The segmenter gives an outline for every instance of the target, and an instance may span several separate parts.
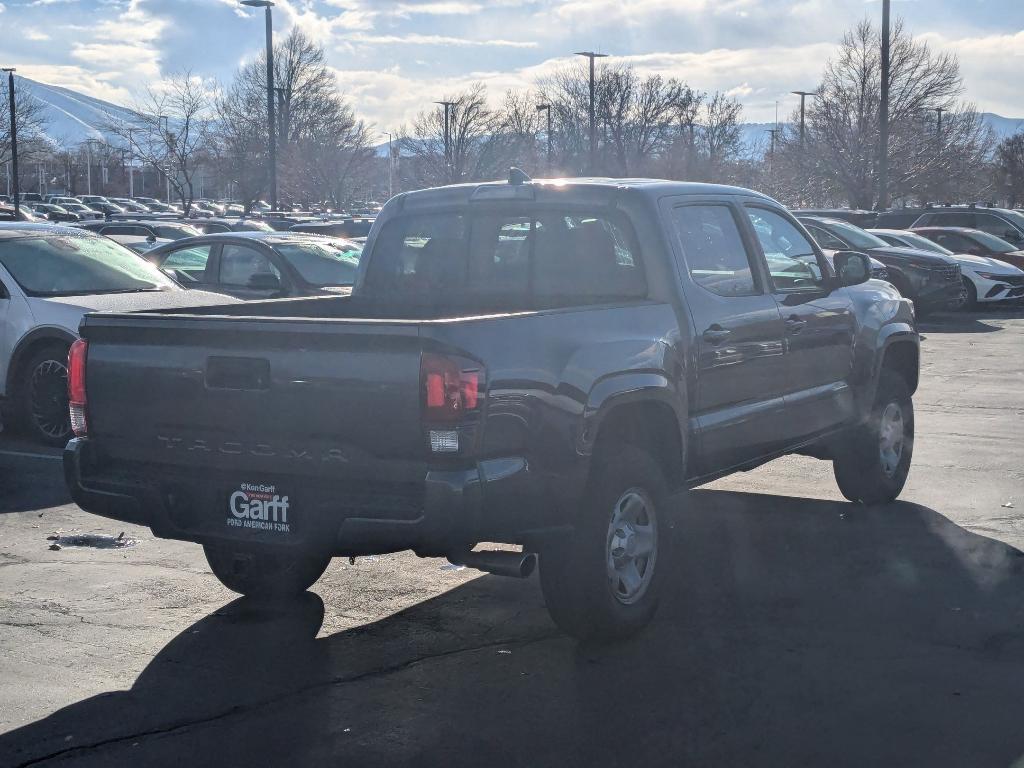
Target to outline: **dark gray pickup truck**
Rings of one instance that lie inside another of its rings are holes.
[[[755,192],[721,186],[638,180],[533,181],[514,173],[508,183],[472,184],[402,194],[386,204],[368,239],[352,296],[264,301],[217,307],[87,316],[69,362],[70,401],[76,435],[65,450],[65,475],[76,503],[90,512],[150,527],[157,536],[202,543],[216,577],[233,590],[264,599],[294,595],[315,583],[332,557],[411,550],[496,573],[527,576],[539,556],[541,585],[558,626],[579,638],[621,636],[642,627],[653,615],[671,544],[672,493],[795,452],[831,461],[844,496],[868,504],[890,501],[901,493],[914,445],[912,396],[918,384],[919,341],[911,305],[886,283],[870,280],[866,255],[840,251],[830,263],[796,220],[781,205]],[[478,548],[490,542],[523,545],[523,552]]]

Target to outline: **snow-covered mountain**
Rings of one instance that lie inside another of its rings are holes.
[[[16,75],[15,80],[16,93],[29,93],[44,106],[45,135],[54,146],[75,146],[90,139],[102,141],[108,138],[103,129],[104,125],[131,119],[133,113],[130,109],[82,94],[67,88],[49,85]]]

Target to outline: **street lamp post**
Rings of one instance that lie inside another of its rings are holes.
[[[166,192],[166,202],[169,206],[171,201],[170,186],[170,160],[171,148],[170,139],[171,135],[169,129],[169,117],[164,115],[158,115],[158,120],[160,124],[165,145],[168,151],[168,159],[164,169],[165,174]]]
[[[256,8],[262,6],[265,10],[266,43],[267,77],[268,149],[269,191],[270,203],[272,210],[277,210],[277,179],[276,158],[274,88],[273,39],[271,8],[275,5],[269,0],[241,0],[242,5]]]
[[[391,132],[385,132],[388,138],[388,198],[393,197],[393,157],[392,142],[393,138]]]
[[[881,94],[879,112],[879,124],[880,128],[878,152],[878,193],[876,210],[885,210],[888,206],[889,166],[888,155],[889,132],[890,72],[890,22],[891,0],[883,0],[883,5],[881,53]]]
[[[799,132],[801,148],[803,148],[805,143],[805,101],[808,96],[815,96],[818,94],[813,91],[794,91],[790,93],[800,96],[800,130]]]
[[[589,61],[589,175],[594,175],[596,166],[596,122],[595,99],[595,59],[607,57],[609,55],[588,51],[583,52],[576,52],[575,55],[587,57]]]
[[[769,158],[769,174],[773,174],[773,166],[777,135],[780,131],[777,127],[772,129],[766,129],[765,132],[769,133],[771,137],[770,141]]]
[[[456,106],[456,102],[442,101],[433,102],[443,107],[444,113],[444,128],[443,132],[444,140],[444,151],[446,178],[447,183],[451,183],[452,179],[451,138],[449,110]]]
[[[19,220],[19,185],[17,143],[16,109],[15,100],[14,72],[16,68],[2,68],[8,75],[8,82],[10,117],[11,149],[11,163],[10,167],[13,171],[12,181],[14,205],[14,219]]]
[[[552,126],[551,103],[537,105],[536,109],[538,112],[542,111],[546,112],[546,162],[548,175],[551,175],[553,164],[552,139]]]
[[[92,140],[86,140],[87,158],[87,194],[92,195],[91,175],[92,155]]]
[[[132,135],[132,129],[129,128],[127,132],[128,134],[128,163],[129,185],[129,198],[134,200],[134,175],[133,171],[134,155]]]

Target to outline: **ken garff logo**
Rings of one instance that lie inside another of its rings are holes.
[[[288,524],[287,516],[289,505],[289,496],[279,496],[274,485],[242,483],[237,491],[233,492],[229,501],[230,510],[234,517],[240,520],[247,520]]]

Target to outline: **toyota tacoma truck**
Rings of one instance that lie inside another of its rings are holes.
[[[871,279],[867,255],[840,251],[830,262],[796,219],[771,198],[741,188],[650,180],[532,180],[515,169],[507,182],[460,185],[401,194],[386,204],[370,232],[351,295],[262,301],[218,307],[87,315],[69,359],[69,399],[75,433],[64,454],[65,475],[75,501],[86,511],[151,528],[155,536],[201,543],[213,573],[233,591],[276,600],[305,591],[321,576],[331,559],[410,550],[499,574],[526,576],[539,561],[541,587],[554,622],[577,639],[624,636],[641,628],[655,612],[671,553],[674,493],[794,452],[831,461],[841,493],[866,505],[888,502],[901,493],[911,462],[920,349],[912,305],[887,283]]]

